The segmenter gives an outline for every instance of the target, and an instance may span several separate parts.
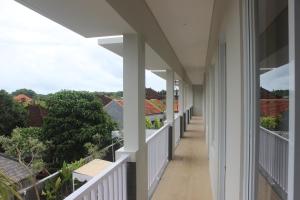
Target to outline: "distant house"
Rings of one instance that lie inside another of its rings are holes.
[[[3,173],[21,188],[17,188],[20,189],[27,187],[31,185],[30,177],[31,175],[27,168],[18,162],[18,161],[3,154],[0,154],[0,169],[2,173]]]
[[[123,128],[123,105],[121,105],[117,100],[113,100],[105,106],[104,105],[104,109],[118,125],[119,129],[122,130]]]
[[[275,95],[275,94],[270,91],[266,89],[261,87],[260,90],[260,99],[280,99],[281,97]]]
[[[289,99],[278,96],[271,92],[263,88],[261,88],[260,93],[260,105],[261,115],[264,116],[271,116],[275,117],[284,115],[288,112],[289,108]]]
[[[28,114],[29,112],[28,121],[28,125],[32,127],[41,127],[43,123],[43,119],[47,116],[48,113],[46,109],[39,105],[32,104],[34,105],[28,105]]]
[[[113,99],[105,95],[98,95],[98,97],[101,101],[103,106],[105,106],[111,102],[112,100]]]
[[[156,91],[151,88],[146,88],[145,91],[145,95],[147,100],[154,99],[159,99],[159,100],[163,99],[163,97],[160,93]]]
[[[113,100],[103,108],[105,109],[104,110],[111,116],[113,120],[117,122],[118,125],[120,130],[124,129],[123,128],[123,107],[124,101],[122,100]],[[150,101],[149,100],[145,100],[145,115],[152,121],[154,121],[156,117],[157,118],[161,121],[163,121],[165,117],[164,110],[161,109]]]
[[[24,94],[18,94],[20,95],[14,96],[14,100],[20,103],[31,103],[32,102],[32,98],[31,98]]]

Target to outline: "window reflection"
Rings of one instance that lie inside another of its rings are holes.
[[[288,62],[289,58],[288,45],[288,0],[256,0],[256,38],[257,42],[256,49],[257,66],[259,70],[260,80],[260,86],[258,89],[260,92],[260,128],[258,133],[259,143],[259,172],[257,198],[259,200],[283,200],[287,198],[288,151],[289,109],[289,66]]]

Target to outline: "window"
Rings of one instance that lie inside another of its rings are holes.
[[[256,63],[259,73],[260,84],[258,89],[260,94],[260,99],[259,103],[260,109],[260,127],[257,135],[259,139],[258,151],[259,155],[258,161],[259,165],[258,180],[257,200],[282,200],[287,198],[288,156],[289,134],[288,136],[289,126],[289,72],[288,19],[288,0],[256,0]]]

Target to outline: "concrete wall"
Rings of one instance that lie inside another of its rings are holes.
[[[201,85],[194,85],[192,86],[193,90],[193,115],[198,116],[202,116],[203,114],[203,86]]]

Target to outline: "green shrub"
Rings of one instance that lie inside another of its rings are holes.
[[[47,200],[59,200],[63,199],[67,196],[72,193],[73,188],[72,187],[72,172],[77,169],[84,165],[84,161],[82,158],[81,160],[73,162],[69,164],[68,165],[65,161],[63,164],[59,177],[55,179],[52,181],[47,182],[42,192],[42,196]]]
[[[145,123],[146,129],[152,129],[153,127],[151,120],[150,121],[149,117],[146,117],[145,119]]]
[[[162,127],[162,123],[161,123],[159,118],[156,117],[154,121],[154,129],[160,129]]]
[[[278,130],[280,121],[280,117],[276,117],[268,116],[266,117],[261,117],[260,122],[261,126],[267,129],[275,131],[276,130]]]

